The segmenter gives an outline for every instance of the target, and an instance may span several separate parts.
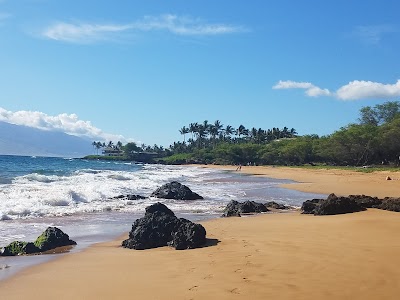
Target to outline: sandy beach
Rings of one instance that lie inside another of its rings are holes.
[[[300,191],[305,192],[327,194],[333,193],[343,196],[361,194],[383,198],[386,197],[400,197],[400,172],[394,172],[386,171],[367,173],[335,169],[318,169],[282,167],[262,166],[242,166],[239,173],[283,179],[291,179],[297,183],[281,185],[283,187]],[[230,171],[235,171],[237,167],[233,166],[204,165],[200,167],[213,168]],[[388,175],[393,180],[385,180]]]
[[[266,214],[250,217],[217,219],[203,222],[207,232],[208,246],[198,249],[177,251],[167,247],[141,251],[130,250],[119,247],[125,235],[114,241],[94,245],[84,251],[63,255],[58,259],[27,269],[0,283],[0,299],[131,299],[331,299],[398,299],[398,284],[400,280],[400,241],[397,237],[400,230],[400,213],[370,209],[364,212],[342,215],[317,217],[308,215],[302,215],[298,212]],[[339,195],[364,194],[382,197],[387,196],[400,196],[399,180],[386,181],[384,172],[369,174],[331,170],[310,170],[264,167],[243,167],[241,172],[295,180],[303,183],[287,185],[297,190],[328,194],[333,192]],[[391,178],[400,177],[397,173],[390,173]],[[219,167],[231,170],[235,167]]]

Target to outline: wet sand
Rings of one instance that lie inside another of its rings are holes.
[[[298,183],[280,185],[283,187],[304,192],[326,194],[334,193],[338,195],[345,196],[357,194],[361,194],[383,198],[386,197],[400,197],[400,172],[391,172],[387,171],[367,173],[335,169],[307,169],[284,167],[260,166],[242,166],[241,170],[236,172],[280,179],[291,179]],[[237,167],[233,166],[203,165],[199,167],[221,169],[219,170],[235,171]],[[388,175],[393,180],[385,180]]]
[[[342,215],[317,217],[298,213],[276,213],[249,217],[217,219],[204,222],[209,242],[207,247],[182,251],[177,251],[167,247],[138,251],[121,248],[120,243],[127,236],[123,236],[114,241],[97,244],[83,251],[64,255],[58,259],[24,270],[15,276],[0,282],[0,299],[215,299],[398,299],[398,284],[400,280],[400,241],[397,236],[400,231],[400,213],[370,209],[364,212]],[[307,181],[306,191],[343,194],[355,193],[363,186],[372,193],[364,192],[359,193],[390,197],[389,193],[382,194],[389,183],[381,179],[382,174],[368,181],[368,174],[341,175],[329,170],[325,176],[322,170],[307,176],[306,172],[294,174],[285,169],[280,173],[262,174],[272,177]],[[398,181],[390,181],[394,186],[386,190],[394,194]],[[256,167],[252,172],[259,174],[265,171]],[[250,172],[252,167],[243,167],[241,172]],[[304,183],[296,186],[304,190]],[[289,184],[292,189],[297,184]],[[328,190],[317,190],[324,187]],[[346,181],[343,176],[349,177]]]

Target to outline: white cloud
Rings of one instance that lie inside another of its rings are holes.
[[[113,33],[123,32],[131,28],[130,26],[124,25],[109,25],[87,24],[83,24],[77,25],[66,23],[58,23],[46,29],[43,33],[44,37],[54,40],[67,42],[86,43],[90,43],[95,41],[108,39],[109,35]]]
[[[400,96],[400,79],[394,84],[385,84],[376,82],[355,80],[341,87],[335,92],[331,92],[327,89],[322,89],[309,82],[280,81],[272,88],[275,89],[306,89],[306,95],[313,97],[326,96],[331,96],[343,100],[358,100],[371,98],[378,99],[391,99]]]
[[[126,32],[138,32],[161,31],[166,31],[176,35],[198,36],[227,34],[247,31],[245,27],[222,24],[208,24],[199,19],[195,19],[188,17],[181,17],[169,14],[158,16],[147,16],[142,19],[132,23],[124,24],[92,24],[86,23],[76,24],[61,22],[55,24],[43,30],[42,35],[49,39],[60,41],[76,43],[89,43],[98,41],[111,39],[116,34]]]
[[[106,133],[92,125],[90,121],[86,121],[80,120],[76,114],[68,114],[64,113],[54,116],[48,115],[42,112],[34,111],[15,111],[17,112],[8,111],[0,107],[0,121],[20,125],[51,131],[64,132],[68,134],[92,139],[96,140],[107,141],[111,140],[115,142],[120,141],[125,143],[126,142],[132,141],[132,139],[127,139],[121,135],[117,135]]]
[[[346,100],[354,100],[370,98],[380,98],[385,99],[392,98],[400,96],[400,79],[394,84],[385,84],[376,82],[368,81],[363,81],[355,80],[341,87],[337,90],[336,94],[339,99]]]
[[[361,40],[369,44],[377,44],[381,41],[382,37],[386,34],[395,32],[397,31],[393,26],[387,25],[378,25],[374,26],[358,26],[354,29],[353,34]]]
[[[313,97],[326,96],[330,96],[331,92],[327,89],[322,89],[317,86],[313,85],[312,83],[306,82],[298,82],[292,81],[288,80],[290,81],[279,81],[274,87],[273,85],[273,89],[304,89],[306,94],[309,96]]]

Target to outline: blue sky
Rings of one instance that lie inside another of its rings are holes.
[[[166,146],[182,138],[178,131],[183,126],[195,122],[219,120],[225,125],[268,128],[285,126],[296,128],[299,134],[329,134],[343,126],[357,121],[359,109],[364,106],[400,99],[400,24],[398,16],[400,5],[398,1],[354,1],[344,0],[328,1],[308,0],[303,1],[185,0],[176,1],[94,0],[0,0],[0,120],[100,139],[118,139]]]

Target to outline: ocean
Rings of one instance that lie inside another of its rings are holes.
[[[49,226],[57,226],[78,242],[75,252],[94,243],[112,239],[130,230],[134,220],[142,216],[146,207],[156,202],[163,202],[179,216],[195,221],[219,217],[226,204],[232,200],[240,201],[253,200],[259,202],[273,201],[294,206],[300,206],[304,200],[326,196],[299,192],[278,187],[283,183],[288,183],[292,181],[244,175],[238,172],[232,172],[188,166],[175,166],[144,164],[125,162],[46,157],[0,156],[0,248],[15,240],[33,241]],[[204,197],[205,200],[183,201],[149,198],[142,200],[125,200],[113,198],[120,195],[137,194],[148,197],[156,188],[170,181],[178,181]],[[4,274],[13,272],[3,266],[14,264],[16,270],[18,266],[25,266],[31,262],[44,260],[37,257],[0,258],[0,281]]]

